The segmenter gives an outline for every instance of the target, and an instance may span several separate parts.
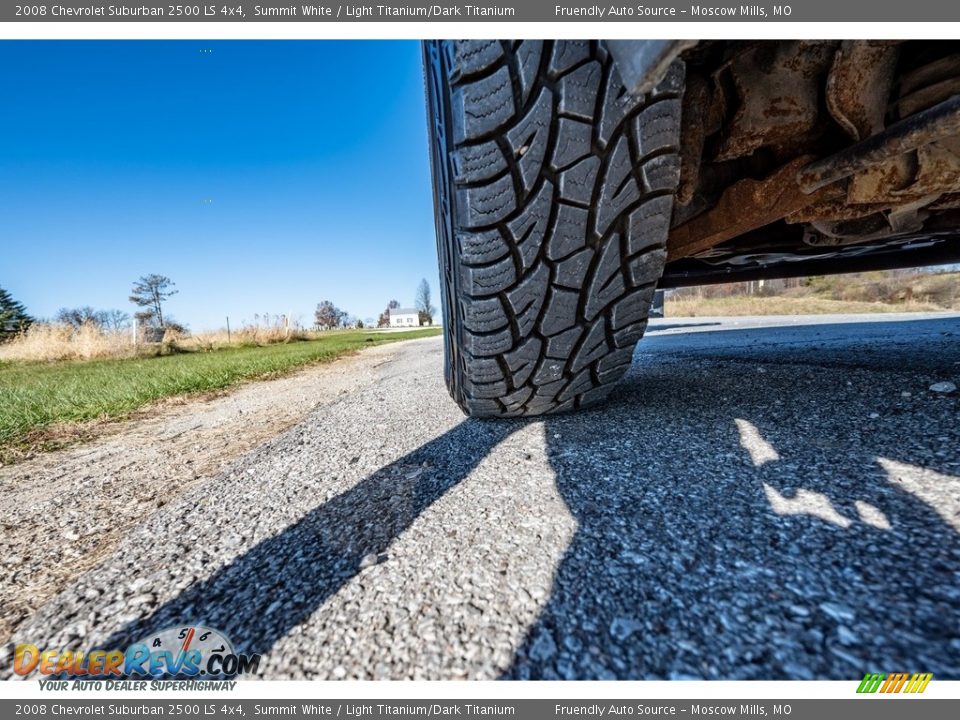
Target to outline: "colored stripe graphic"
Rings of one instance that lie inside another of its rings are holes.
[[[879,687],[884,677],[882,674],[876,673],[866,673],[857,690],[857,693],[875,693]]]
[[[909,693],[923,693],[932,678],[932,673],[917,673],[913,675],[904,692]]]
[[[858,693],[874,693],[878,692],[882,694],[909,693],[914,694],[923,693],[933,677],[933,673],[891,673],[887,674],[875,673],[866,673],[856,691]]]

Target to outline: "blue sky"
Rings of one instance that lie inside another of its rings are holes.
[[[288,313],[308,323],[316,303],[327,298],[359,318],[375,317],[392,297],[409,306],[421,277],[427,277],[438,304],[438,283],[419,43],[407,41],[119,42],[7,42],[0,42],[0,282],[37,317],[50,317],[62,306],[132,309],[126,298],[136,277],[153,272],[171,276],[180,292],[169,301],[169,312],[196,331],[223,326],[228,314],[234,327],[258,313]]]

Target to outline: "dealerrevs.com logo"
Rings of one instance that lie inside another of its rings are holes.
[[[121,677],[165,678],[174,677],[198,678],[227,678],[256,672],[261,656],[257,654],[236,653],[230,640],[217,630],[199,625],[168,628],[132,644],[125,649],[78,651],[41,649],[31,644],[16,645],[14,657],[14,672],[21,677],[36,673],[43,675],[72,678]]]

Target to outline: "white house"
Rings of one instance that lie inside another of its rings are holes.
[[[420,325],[419,318],[419,313],[417,309],[403,308],[394,308],[389,310],[390,327],[417,327]]]

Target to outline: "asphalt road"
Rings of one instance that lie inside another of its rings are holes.
[[[657,320],[637,350],[633,368],[615,396],[598,409],[543,420],[483,422],[465,419],[449,399],[442,382],[442,346],[438,338],[402,343],[363,388],[318,408],[307,420],[242,457],[213,481],[192,489],[128,533],[112,553],[19,627],[14,640],[50,647],[119,647],[169,626],[196,622],[221,629],[239,649],[263,654],[262,675],[271,678],[859,678],[867,671],[932,671],[937,677],[960,679],[960,395],[929,390],[936,381],[960,382],[960,315]]]

